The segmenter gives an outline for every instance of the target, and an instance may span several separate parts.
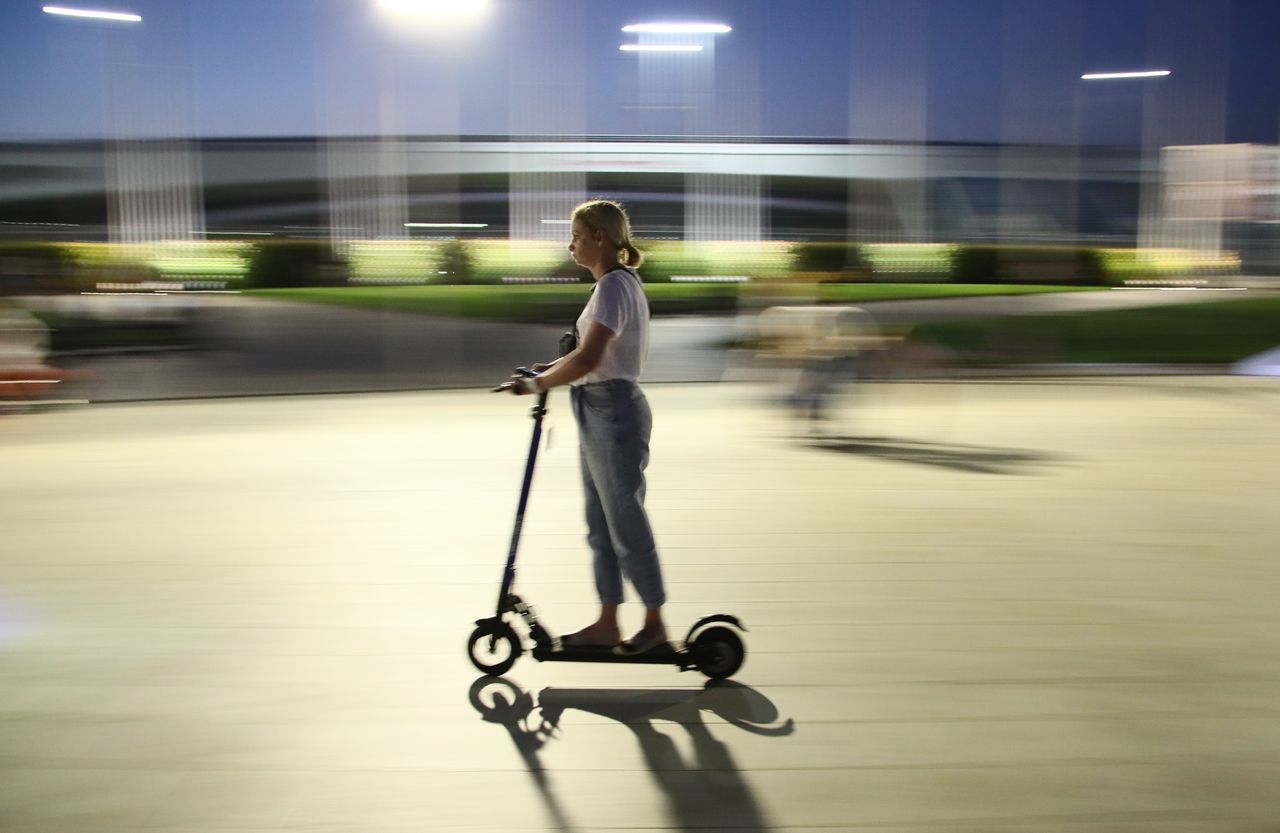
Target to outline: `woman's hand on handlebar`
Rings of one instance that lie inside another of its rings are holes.
[[[525,372],[516,372],[510,379],[494,388],[491,392],[509,392],[516,395],[524,395],[535,394],[543,392],[541,388],[536,381],[536,377]],[[532,370],[521,367],[521,371]]]
[[[521,376],[513,376],[509,383],[511,386],[511,392],[517,395],[525,395],[541,393],[541,389],[535,377]]]
[[[508,381],[493,389],[496,392],[510,392],[517,395],[525,395],[542,393],[546,390],[534,379],[555,366],[556,361],[548,363],[535,363],[530,366],[523,366],[518,368]]]

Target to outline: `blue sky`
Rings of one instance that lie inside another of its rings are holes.
[[[0,48],[6,71],[0,90],[0,139],[76,138],[121,135],[277,136],[400,133],[419,135],[729,135],[905,141],[1132,142],[1142,137],[1161,144],[1219,141],[1275,142],[1280,121],[1280,3],[1266,0],[702,0],[683,2],[579,0],[493,0],[487,17],[461,29],[423,30],[396,24],[370,0],[69,0],[63,4],[134,11],[145,18],[138,26],[73,21],[42,14],[38,0],[0,0]],[[713,20],[733,25],[732,33],[704,39],[707,50],[695,56],[621,53],[622,24],[660,19]],[[1085,83],[1081,72],[1158,66],[1174,71],[1159,81]]]

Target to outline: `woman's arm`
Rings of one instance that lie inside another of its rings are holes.
[[[535,363],[529,366],[535,373],[542,374],[548,371],[565,358],[563,356],[547,363]]]
[[[541,391],[570,383],[589,373],[599,365],[610,340],[615,337],[615,333],[601,323],[593,321],[590,325],[584,338],[576,349],[550,365],[549,369],[535,380]]]

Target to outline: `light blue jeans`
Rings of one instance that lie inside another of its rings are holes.
[[[592,552],[597,593],[602,604],[620,604],[623,600],[623,577],[629,580],[647,608],[663,606],[666,598],[655,541],[644,505],[646,486],[644,471],[648,462],[652,420],[651,410],[641,388],[631,380],[614,379],[572,387],[571,401],[579,432],[581,468],[586,502],[587,540]]]

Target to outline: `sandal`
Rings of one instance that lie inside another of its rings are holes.
[[[598,637],[588,637],[584,636],[582,631],[578,631],[561,637],[561,646],[566,649],[597,648],[613,648],[619,644],[617,637],[608,641],[599,641]]]
[[[664,647],[669,647],[669,639],[663,634],[655,634],[645,635],[643,631],[630,639],[625,641],[613,648],[613,653],[618,656],[631,657]]]

